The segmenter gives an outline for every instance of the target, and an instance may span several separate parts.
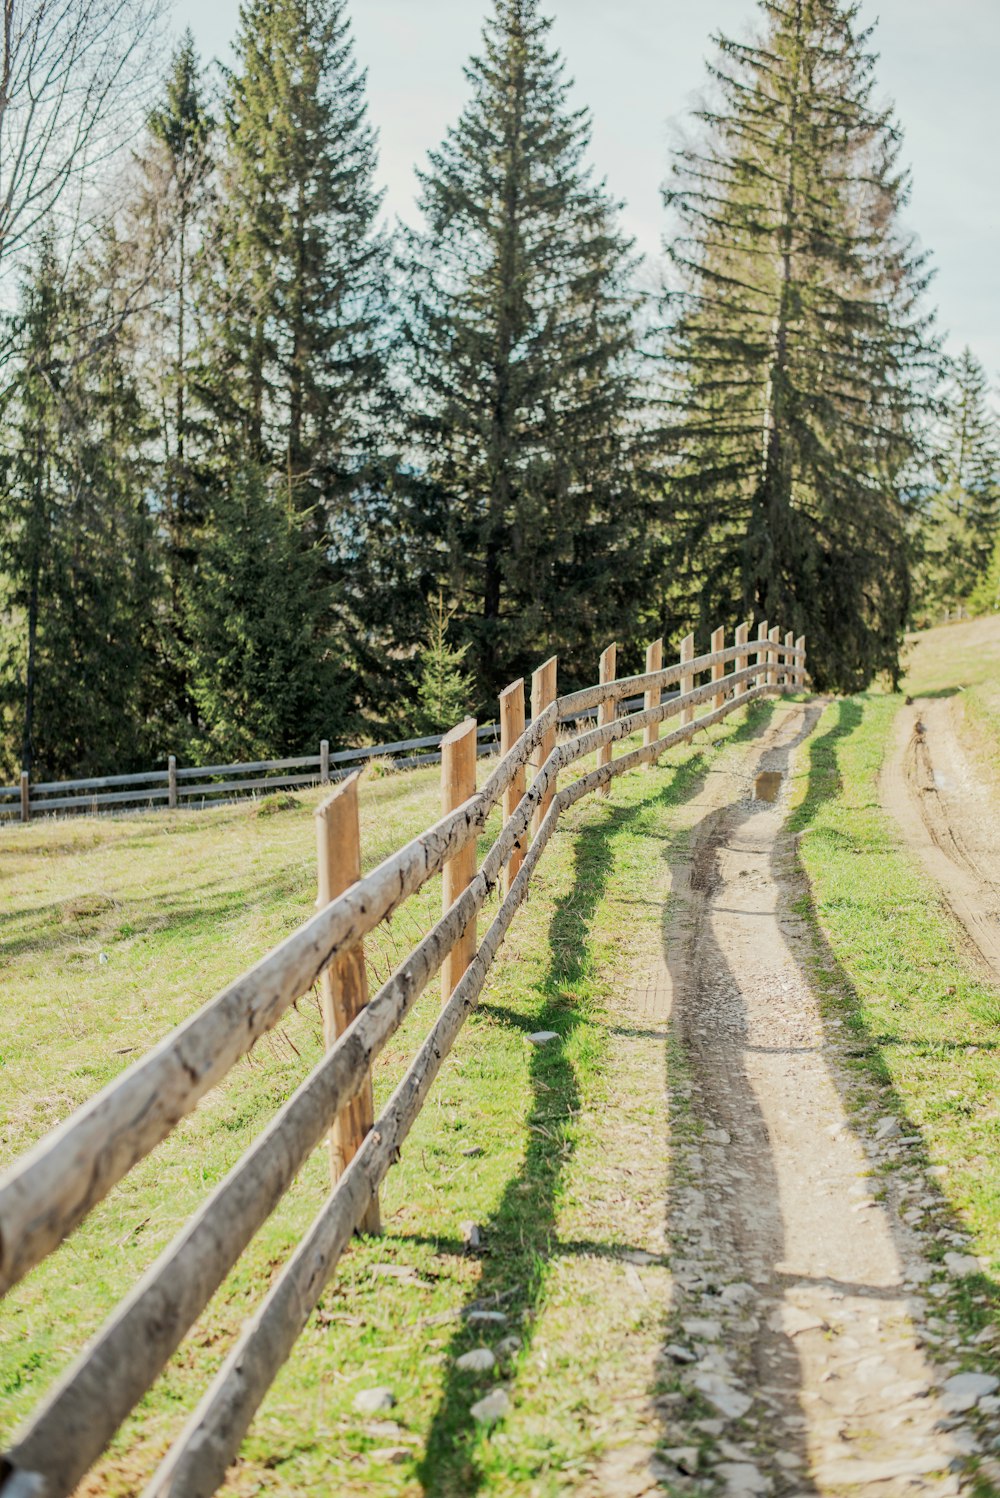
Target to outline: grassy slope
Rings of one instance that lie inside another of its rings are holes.
[[[901,1118],[906,1131],[919,1132],[924,1146],[912,1158],[932,1165],[955,1224],[972,1233],[973,1249],[996,1276],[1000,1271],[1000,1174],[996,1167],[1000,1134],[1000,994],[972,957],[955,921],[879,806],[876,778],[889,747],[901,697],[867,694],[831,704],[802,762],[794,823],[800,833],[799,856],[812,892],[806,913],[814,916],[821,942],[815,977],[833,1015],[848,1028],[848,1058],[864,1084],[858,1101]],[[957,628],[936,631],[921,641],[904,688],[911,693],[944,692],[965,684],[989,691],[989,663],[980,639],[970,659]],[[985,1275],[962,1283],[953,1305],[967,1333],[998,1317],[1000,1296],[993,1278]],[[992,642],[994,662],[1000,654],[999,629]]]
[[[966,744],[985,776],[1000,795],[1000,616],[994,615],[928,631],[912,639],[907,652],[907,672],[903,690],[914,697],[960,695],[958,725]]]
[[[617,988],[635,949],[658,934],[659,906],[649,887],[670,845],[672,809],[693,791],[714,751],[674,750],[661,773],[628,777],[608,803],[578,808],[555,839],[482,1005],[463,1034],[384,1193],[385,1238],[355,1246],[260,1414],[230,1486],[233,1492],[434,1492],[555,1493],[593,1461],[601,1442],[641,1421],[669,1276],[653,1264],[639,1311],[619,1305],[626,1250],[653,1247],[662,1228],[663,1171],[622,1193],[622,1151],[654,1129],[662,1058],[654,1043],[621,1023]],[[8,828],[0,843],[5,896],[4,991],[12,997],[0,1015],[3,1087],[2,1154],[9,1159],[307,915],[314,895],[312,796],[300,808],[264,818],[248,808]],[[316,1006],[305,1000],[283,1026],[7,1300],[0,1341],[3,1432],[8,1434],[320,1053]],[[318,1151],[84,1491],[113,1495],[134,1492],[323,1197],[325,1161]],[[515,1416],[489,1440],[471,1426],[468,1409],[491,1381],[455,1374],[453,1355],[483,1339],[462,1318],[462,1309],[479,1302],[502,1306],[524,1347],[503,1368],[515,1391]],[[425,771],[364,786],[362,846],[369,864],[437,816],[435,776]],[[369,949],[372,982],[382,979],[430,920],[440,897],[436,880]],[[438,1003],[436,986],[379,1061],[375,1090],[384,1099]],[[359,1422],[351,1407],[357,1390],[384,1382],[398,1393],[398,1423]],[[461,1222],[483,1223],[488,1254],[478,1259],[462,1252]],[[524,1035],[542,1027],[559,1031],[560,1044],[536,1051]],[[735,720],[715,736],[723,741],[749,732]]]

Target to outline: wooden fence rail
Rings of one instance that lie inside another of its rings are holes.
[[[555,658],[534,674],[532,721],[524,726],[524,683],[516,683],[502,695],[503,753],[475,791],[476,726],[471,719],[444,737],[443,817],[364,876],[359,874],[356,770],[318,811],[319,908],[314,916],[23,1156],[0,1179],[0,1293],[5,1293],[58,1245],[133,1166],[143,1159],[315,981],[321,981],[327,1049],[319,1062],[35,1410],[0,1464],[0,1498],[58,1498],[70,1494],[154,1381],[315,1148],[330,1134],[333,1189],[308,1232],[274,1282],[146,1490],[146,1498],[200,1498],[217,1490],[264,1395],[290,1352],[355,1230],[378,1228],[378,1192],[482,987],[561,814],[577,802],[760,697],[801,690],[806,684],[806,641],[770,634],[765,623],[752,642],[744,625],[729,648],[716,630],[711,653],[695,658],[687,640],[680,661],[663,669],[660,641],[649,648],[644,675],[615,679],[613,652],[605,651],[598,685],[558,698]],[[364,986],[363,939],[438,872],[443,874],[444,913],[369,1002]],[[444,1007],[381,1114],[372,1123],[371,1064],[439,970]],[[502,802],[502,827],[476,870],[476,839]],[[476,920],[499,887],[500,905],[481,941]],[[591,755],[597,766],[560,787],[560,775]],[[613,759],[613,746],[635,735],[640,743]],[[675,716],[680,726],[661,736],[660,727]],[[559,738],[558,725],[577,725]]]

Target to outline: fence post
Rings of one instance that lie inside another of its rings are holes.
[[[663,643],[662,638],[648,645],[646,653],[646,673],[649,674],[663,670]],[[657,685],[644,693],[644,709],[648,710],[660,706],[662,699],[662,689]],[[660,723],[653,723],[644,729],[644,745],[649,748],[660,739]],[[651,759],[645,764],[648,771],[653,768],[655,762]]]
[[[599,682],[603,685],[614,681],[616,677],[617,646],[613,643],[604,650],[600,658]],[[616,700],[610,699],[600,703],[598,707],[598,726],[602,727],[614,722],[617,716],[618,705]],[[612,744],[606,744],[597,749],[597,768],[612,764]],[[599,787],[597,793],[606,798],[610,793],[610,783]]]
[[[784,670],[782,674],[782,683],[788,687],[795,687],[795,675],[794,664],[788,653],[794,646],[794,633],[790,631],[785,633],[784,642]]]
[[[477,724],[475,718],[467,718],[444,736],[441,742],[442,766],[442,811],[445,816],[476,794]],[[441,973],[442,1004],[446,1004],[476,953],[477,947],[476,921],[472,920],[459,937],[444,960]],[[444,864],[442,877],[443,893],[443,912],[447,911],[476,875],[476,845],[474,837],[460,852]]]
[[[531,714],[534,721],[557,697],[557,670],[558,658],[554,655],[534,672],[532,678]],[[554,725],[545,735],[530,759],[533,775],[537,775],[556,742],[556,726]],[[532,817],[532,835],[536,834],[551,803],[556,789],[553,784]]]
[[[525,731],[524,678],[520,678],[502,691],[499,699],[501,738],[501,758],[506,755]],[[525,769],[521,766],[504,793],[504,824],[511,818],[525,792]],[[503,871],[503,894],[506,898],[523,861],[524,847],[522,841],[518,840]]]
[[[168,808],[174,810],[177,806],[177,774],[176,759],[175,755],[169,755],[167,764],[168,784]]]
[[[320,743],[320,780],[321,784],[325,785],[329,784],[330,776],[329,741],[323,739]]]
[[[22,770],[20,780],[20,798],[21,820],[24,824],[30,820],[30,795],[29,772]]]
[[[804,657],[796,663],[796,683],[800,690],[805,690],[806,684],[806,665]],[[795,641],[796,648],[805,651],[806,643],[806,638],[804,634]]]
[[[736,627],[734,641],[737,647],[747,647],[749,637],[749,626],[747,622],[743,622]],[[749,664],[749,649],[742,655],[738,656],[734,663],[734,671],[745,669]],[[744,696],[750,687],[745,682],[736,696]]]
[[[694,659],[694,635],[690,634],[681,642],[680,653],[680,660],[682,664]],[[682,675],[680,679],[680,695],[693,691],[694,681],[693,675]],[[680,723],[682,727],[691,723],[694,715],[693,707],[686,707],[681,710]]]
[[[713,654],[721,653],[725,647],[725,627],[719,627],[711,635],[711,650]],[[725,662],[718,662],[712,665],[711,678],[713,682],[721,682],[725,675]],[[725,705],[726,694],[724,690],[719,690],[713,700],[713,710],[718,711]]]
[[[360,772],[356,772],[341,782],[316,811],[318,886],[317,908],[323,909],[361,877],[358,791]],[[363,942],[359,941],[350,949],[335,956],[320,977],[320,993],[325,1043],[329,1049],[369,1001]],[[335,1185],[374,1124],[374,1109],[370,1070],[358,1095],[339,1112],[329,1135],[331,1181]],[[374,1196],[358,1226],[364,1233],[377,1234],[381,1229],[378,1196]]]
[[[779,626],[775,625],[770,631],[768,637],[771,647],[768,653],[768,667],[767,682],[770,687],[776,687],[778,683],[778,665],[779,651],[776,647],[780,645],[781,636]]]
[[[767,642],[768,636],[768,623],[765,619],[758,624],[757,638],[758,642]],[[769,651],[765,648],[757,648],[755,664],[757,667],[766,666]],[[752,686],[756,687],[766,684],[767,678],[766,670],[753,678]]]

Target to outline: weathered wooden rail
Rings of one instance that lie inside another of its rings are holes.
[[[332,1190],[309,1230],[272,1285],[148,1486],[144,1498],[200,1498],[217,1490],[261,1401],[305,1325],[354,1231],[378,1229],[378,1192],[485,981],[560,816],[570,806],[759,697],[799,690],[805,685],[805,642],[761,625],[754,641],[743,624],[729,648],[716,630],[710,653],[695,658],[693,638],[685,639],[678,664],[662,668],[662,642],[649,647],[646,674],[615,680],[615,655],[603,653],[600,684],[558,699],[553,658],[533,678],[532,721],[525,727],[524,683],[516,682],[501,695],[502,756],[476,791],[477,724],[467,719],[442,740],[444,814],[439,822],[365,875],[360,875],[357,773],[344,780],[318,811],[320,898],[317,914],[36,1145],[0,1178],[0,1294],[8,1290],[63,1241],[131,1168],[150,1153],[296,1000],[320,980],[327,1050],[313,1070],[106,1322],[18,1433],[0,1467],[1,1498],[57,1498],[70,1494],[165,1365],[314,1149],[330,1136]],[[444,875],[443,915],[370,1000],[365,989],[363,939],[438,872]],[[370,1065],[439,969],[442,973],[443,1009],[380,1115],[373,1119]],[[476,839],[502,800],[503,827],[476,870]],[[499,886],[501,903],[480,941],[476,919]],[[593,754],[597,766],[559,788],[560,773]],[[614,759],[612,746],[640,732],[644,741]],[[619,715],[624,700],[641,692],[643,699]],[[660,726],[674,716],[680,725],[661,737]],[[596,710],[597,726],[579,727]]]

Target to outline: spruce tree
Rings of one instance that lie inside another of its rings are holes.
[[[266,475],[252,459],[233,465],[211,499],[211,510],[191,583],[185,598],[189,674],[201,725],[214,753],[243,760],[299,752],[343,728],[344,704],[338,693],[338,671],[323,642],[326,608],[320,548],[303,548],[298,515],[288,509],[284,493],[277,498],[268,493]]]
[[[957,359],[947,361],[933,460],[935,486],[922,512],[919,533],[922,553],[917,575],[918,608],[932,618],[941,607],[951,608],[968,599],[989,566],[1000,516],[1000,424],[990,403],[989,385],[984,369],[968,347]]]
[[[418,735],[446,732],[466,716],[474,699],[475,685],[472,676],[464,668],[469,643],[456,647],[449,639],[449,629],[455,612],[446,610],[443,592],[439,592],[431,605],[426,639],[418,654],[418,672],[415,685],[416,704],[409,724]]]
[[[134,378],[130,326],[124,312],[130,285],[124,248],[109,231],[85,262],[67,274],[48,238],[24,285],[19,323],[21,338],[19,369],[8,396],[2,512],[2,610],[7,621],[0,671],[0,691],[5,711],[4,757],[9,770],[20,766],[37,775],[95,774],[133,768],[151,754],[145,689],[149,674],[155,583],[152,527],[147,507],[148,474],[142,460],[143,426]]]
[[[151,445],[165,587],[158,684],[163,715],[191,723],[197,716],[185,676],[182,597],[196,555],[197,533],[203,519],[203,494],[211,443],[198,397],[196,352],[199,340],[197,275],[212,198],[212,141],[214,122],[206,102],[197,53],[189,30],[174,54],[161,101],[149,117],[146,140],[136,158],[139,180],[129,214],[141,311],[137,314],[141,389],[152,434]]]
[[[669,252],[676,275],[670,299],[674,385],[668,396],[669,516],[681,615],[701,627],[766,617],[809,637],[810,665],[817,686],[852,690],[865,686],[879,671],[898,672],[898,647],[909,606],[908,505],[919,454],[919,423],[927,405],[934,352],[921,300],[928,272],[900,223],[909,183],[899,164],[901,137],[890,111],[876,103],[871,33],[858,27],[859,5],[841,0],[759,0],[762,37],[745,43],[719,35],[708,101],[697,113],[698,137],[677,151],[666,199],[677,233]]]
[[[246,452],[286,489],[289,505],[311,519],[314,527],[336,530],[339,508],[364,473],[367,449],[377,432],[386,395],[384,333],[387,245],[375,226],[381,198],[375,186],[375,137],[366,119],[365,76],[356,66],[345,0],[246,0],[241,9],[235,68],[228,75],[217,213],[204,290],[212,309],[204,345],[204,393],[227,451]]]
[[[616,228],[616,207],[586,166],[589,128],[587,112],[570,109],[564,69],[536,0],[497,0],[478,55],[466,70],[472,97],[421,177],[422,231],[406,233],[402,254],[411,461],[419,476],[399,513],[409,555],[429,595],[442,584],[457,601],[458,617],[484,695],[558,650],[564,680],[594,676],[596,651],[611,638],[629,632],[642,589],[643,542],[630,466],[631,421],[636,407],[630,245]]]

